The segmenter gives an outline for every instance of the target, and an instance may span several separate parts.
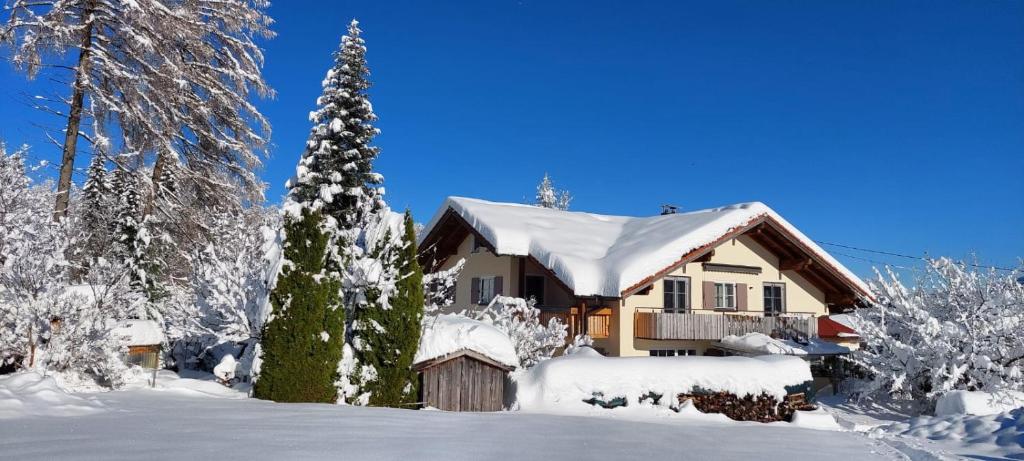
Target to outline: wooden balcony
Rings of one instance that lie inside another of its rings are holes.
[[[757,312],[747,314],[727,313],[710,310],[692,310],[686,313],[668,313],[656,308],[641,308],[635,313],[634,324],[634,334],[636,338],[649,339],[693,340],[718,340],[729,335],[741,335],[756,332],[775,337],[789,338],[797,336],[812,337],[817,336],[817,320],[812,313],[787,313],[780,316],[766,317]]]
[[[540,320],[542,324],[546,324],[552,318],[557,318],[562,322],[567,325],[567,341],[571,341],[576,335],[581,333],[582,323],[580,320],[580,307],[565,308],[565,312],[542,312],[540,316]],[[610,309],[604,308],[588,313],[586,319],[587,323],[586,328],[587,333],[594,339],[599,339],[608,338],[610,334],[611,320],[611,313]]]

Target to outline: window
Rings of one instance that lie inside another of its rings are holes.
[[[690,308],[689,293],[690,278],[686,277],[666,277],[664,281],[664,309],[666,313],[680,313],[685,312]]]
[[[717,309],[736,309],[736,283],[715,283],[714,288],[715,300],[714,307]]]
[[[482,277],[478,279],[480,284],[478,291],[479,295],[479,299],[477,300],[477,304],[482,305],[488,305],[495,296],[495,277]]]
[[[781,283],[765,283],[763,287],[764,301],[764,316],[777,316],[785,312],[785,285]]]
[[[545,280],[543,276],[531,275],[527,275],[525,278],[525,291],[524,296],[526,300],[531,298],[535,299],[537,305],[544,305],[545,284]]]
[[[472,253],[477,253],[482,249],[486,249],[485,245],[481,238],[477,237],[479,236],[474,235],[473,238],[473,246]]]
[[[684,356],[697,356],[697,350],[687,349],[680,349],[678,350],[650,350],[649,355],[653,357],[661,357]]]

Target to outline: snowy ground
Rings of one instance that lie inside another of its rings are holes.
[[[518,412],[479,414],[350,407],[308,404],[279,404],[251,399],[209,381],[176,378],[172,373],[162,373],[157,389],[137,388],[118,392],[72,395],[56,393],[43,398],[25,398],[23,394],[0,394],[0,408],[9,408],[8,413],[0,413],[0,457],[12,459],[193,459],[215,457],[231,459],[405,459],[612,459],[789,460],[823,456],[858,460],[906,459],[884,442],[853,432],[819,431],[778,424],[768,425],[679,418],[660,418],[653,422],[640,422],[626,415],[595,418]],[[74,404],[77,410],[66,416],[55,416],[52,405]]]
[[[906,458],[915,461],[953,460],[957,459],[994,460],[1024,460],[1024,408],[998,414],[980,416],[958,415],[909,417],[913,410],[892,405],[855,405],[836,398],[823,398],[826,408],[846,430],[862,434],[901,452]]]

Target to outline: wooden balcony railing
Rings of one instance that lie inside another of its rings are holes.
[[[809,337],[817,337],[817,320],[813,313],[786,313],[779,316],[764,316],[759,313],[742,314],[708,310],[691,310],[683,313],[667,312],[659,308],[640,308],[634,315],[634,334],[636,338],[652,339],[701,340],[718,340],[729,335],[741,335],[756,332],[775,337],[790,338],[798,336]]]
[[[546,324],[552,318],[557,318],[562,322],[567,325],[567,341],[571,341],[576,336],[582,332],[580,331],[582,324],[579,317],[579,308],[574,307],[567,309],[567,312],[542,312],[540,316],[541,323]],[[587,333],[594,339],[601,339],[609,337],[611,325],[611,314],[596,314],[592,313],[587,316]]]

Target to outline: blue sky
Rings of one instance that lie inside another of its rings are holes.
[[[395,209],[410,207],[419,221],[427,221],[447,194],[507,201],[528,201],[544,171],[575,195],[574,210],[648,216],[668,202],[689,210],[754,200],[766,202],[814,239],[899,253],[962,256],[975,252],[982,263],[1013,267],[1024,254],[1024,22],[1024,2],[660,2],[560,1],[372,2],[279,0],[270,10],[279,37],[267,42],[265,76],[278,93],[276,99],[258,102],[274,126],[272,155],[263,173],[271,201],[278,201],[310,128],[307,118],[346,22],[354,16],[362,22],[374,84],[372,97],[383,134],[376,140],[383,150],[376,167],[385,175],[389,201]],[[45,143],[36,124],[53,121],[24,108],[21,94],[37,94],[46,82],[27,82],[3,64],[0,75],[0,134],[9,144],[31,143],[37,158],[55,160],[57,149]],[[832,248],[856,272],[867,275],[872,264],[839,253],[903,265],[907,260]]]

